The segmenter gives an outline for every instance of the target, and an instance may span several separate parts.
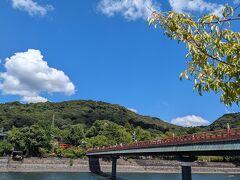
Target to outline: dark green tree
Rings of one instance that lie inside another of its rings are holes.
[[[49,132],[45,129],[38,125],[32,125],[34,126],[23,128],[13,128],[9,134],[7,139],[13,146],[15,150],[19,150],[24,152],[26,156],[41,156],[40,148],[48,150],[51,150],[51,141],[52,137],[51,136],[51,132]]]
[[[0,156],[8,155],[11,154],[12,148],[13,148],[12,145],[13,144],[11,144],[5,140],[4,141],[0,141]]]
[[[119,143],[125,144],[130,143],[132,140],[131,134],[122,126],[116,124],[112,122],[105,120],[97,120],[93,125],[87,132],[87,137],[101,136],[105,136],[108,140],[109,144],[113,145],[116,144],[121,144]]]
[[[140,127],[138,127],[134,130],[136,134],[136,140],[141,141],[151,140],[152,139],[151,134],[149,131],[144,130]]]
[[[84,138],[85,138],[85,134],[84,129],[85,129],[84,125],[80,124],[76,124],[78,125],[72,125],[64,130],[63,137],[64,141],[71,144],[75,146],[77,146],[81,145]]]

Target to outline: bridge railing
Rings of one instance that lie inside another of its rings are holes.
[[[234,128],[232,129],[220,130],[194,134],[173,137],[149,141],[141,141],[133,143],[126,145],[121,145],[123,144],[105,147],[99,147],[91,149],[88,150],[88,153],[101,152],[119,150],[134,149],[138,148],[157,147],[173,145],[190,144],[208,142],[220,141],[227,140],[231,140],[240,139],[240,128]]]

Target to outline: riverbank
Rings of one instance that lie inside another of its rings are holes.
[[[66,158],[61,159],[57,158],[41,158],[43,159],[35,158],[26,158],[21,162],[14,161],[7,158],[0,158],[0,172],[89,172],[88,160],[80,159],[73,160]],[[136,160],[130,159],[126,161],[122,159],[118,159],[117,168],[118,172],[125,172],[148,173],[180,173],[181,169],[180,162],[176,161],[156,160]],[[207,162],[196,162],[192,163],[192,173],[205,173],[240,174],[240,168],[235,165],[231,163]],[[111,172],[111,162],[104,161],[100,160],[101,168],[103,172]]]

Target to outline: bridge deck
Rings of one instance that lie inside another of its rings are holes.
[[[89,150],[87,153],[88,156],[96,156],[127,155],[148,155],[146,154],[153,155],[161,154],[164,155],[177,155],[175,154],[184,155],[240,155],[240,128],[235,128],[237,129],[232,129],[215,131],[202,133],[169,138],[156,140],[152,141],[138,142],[127,145],[118,145],[106,147],[97,148]]]

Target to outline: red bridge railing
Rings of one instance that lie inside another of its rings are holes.
[[[136,149],[153,147],[157,147],[173,145],[192,144],[202,143],[207,142],[221,141],[232,140],[240,139],[240,128],[233,128],[235,129],[230,129],[214,131],[207,132],[195,134],[179,136],[168,138],[161,139],[157,140],[147,141],[141,141],[126,145],[121,145],[123,144],[105,147],[99,147],[91,149],[89,149],[87,153],[93,153],[111,151],[119,150]]]

